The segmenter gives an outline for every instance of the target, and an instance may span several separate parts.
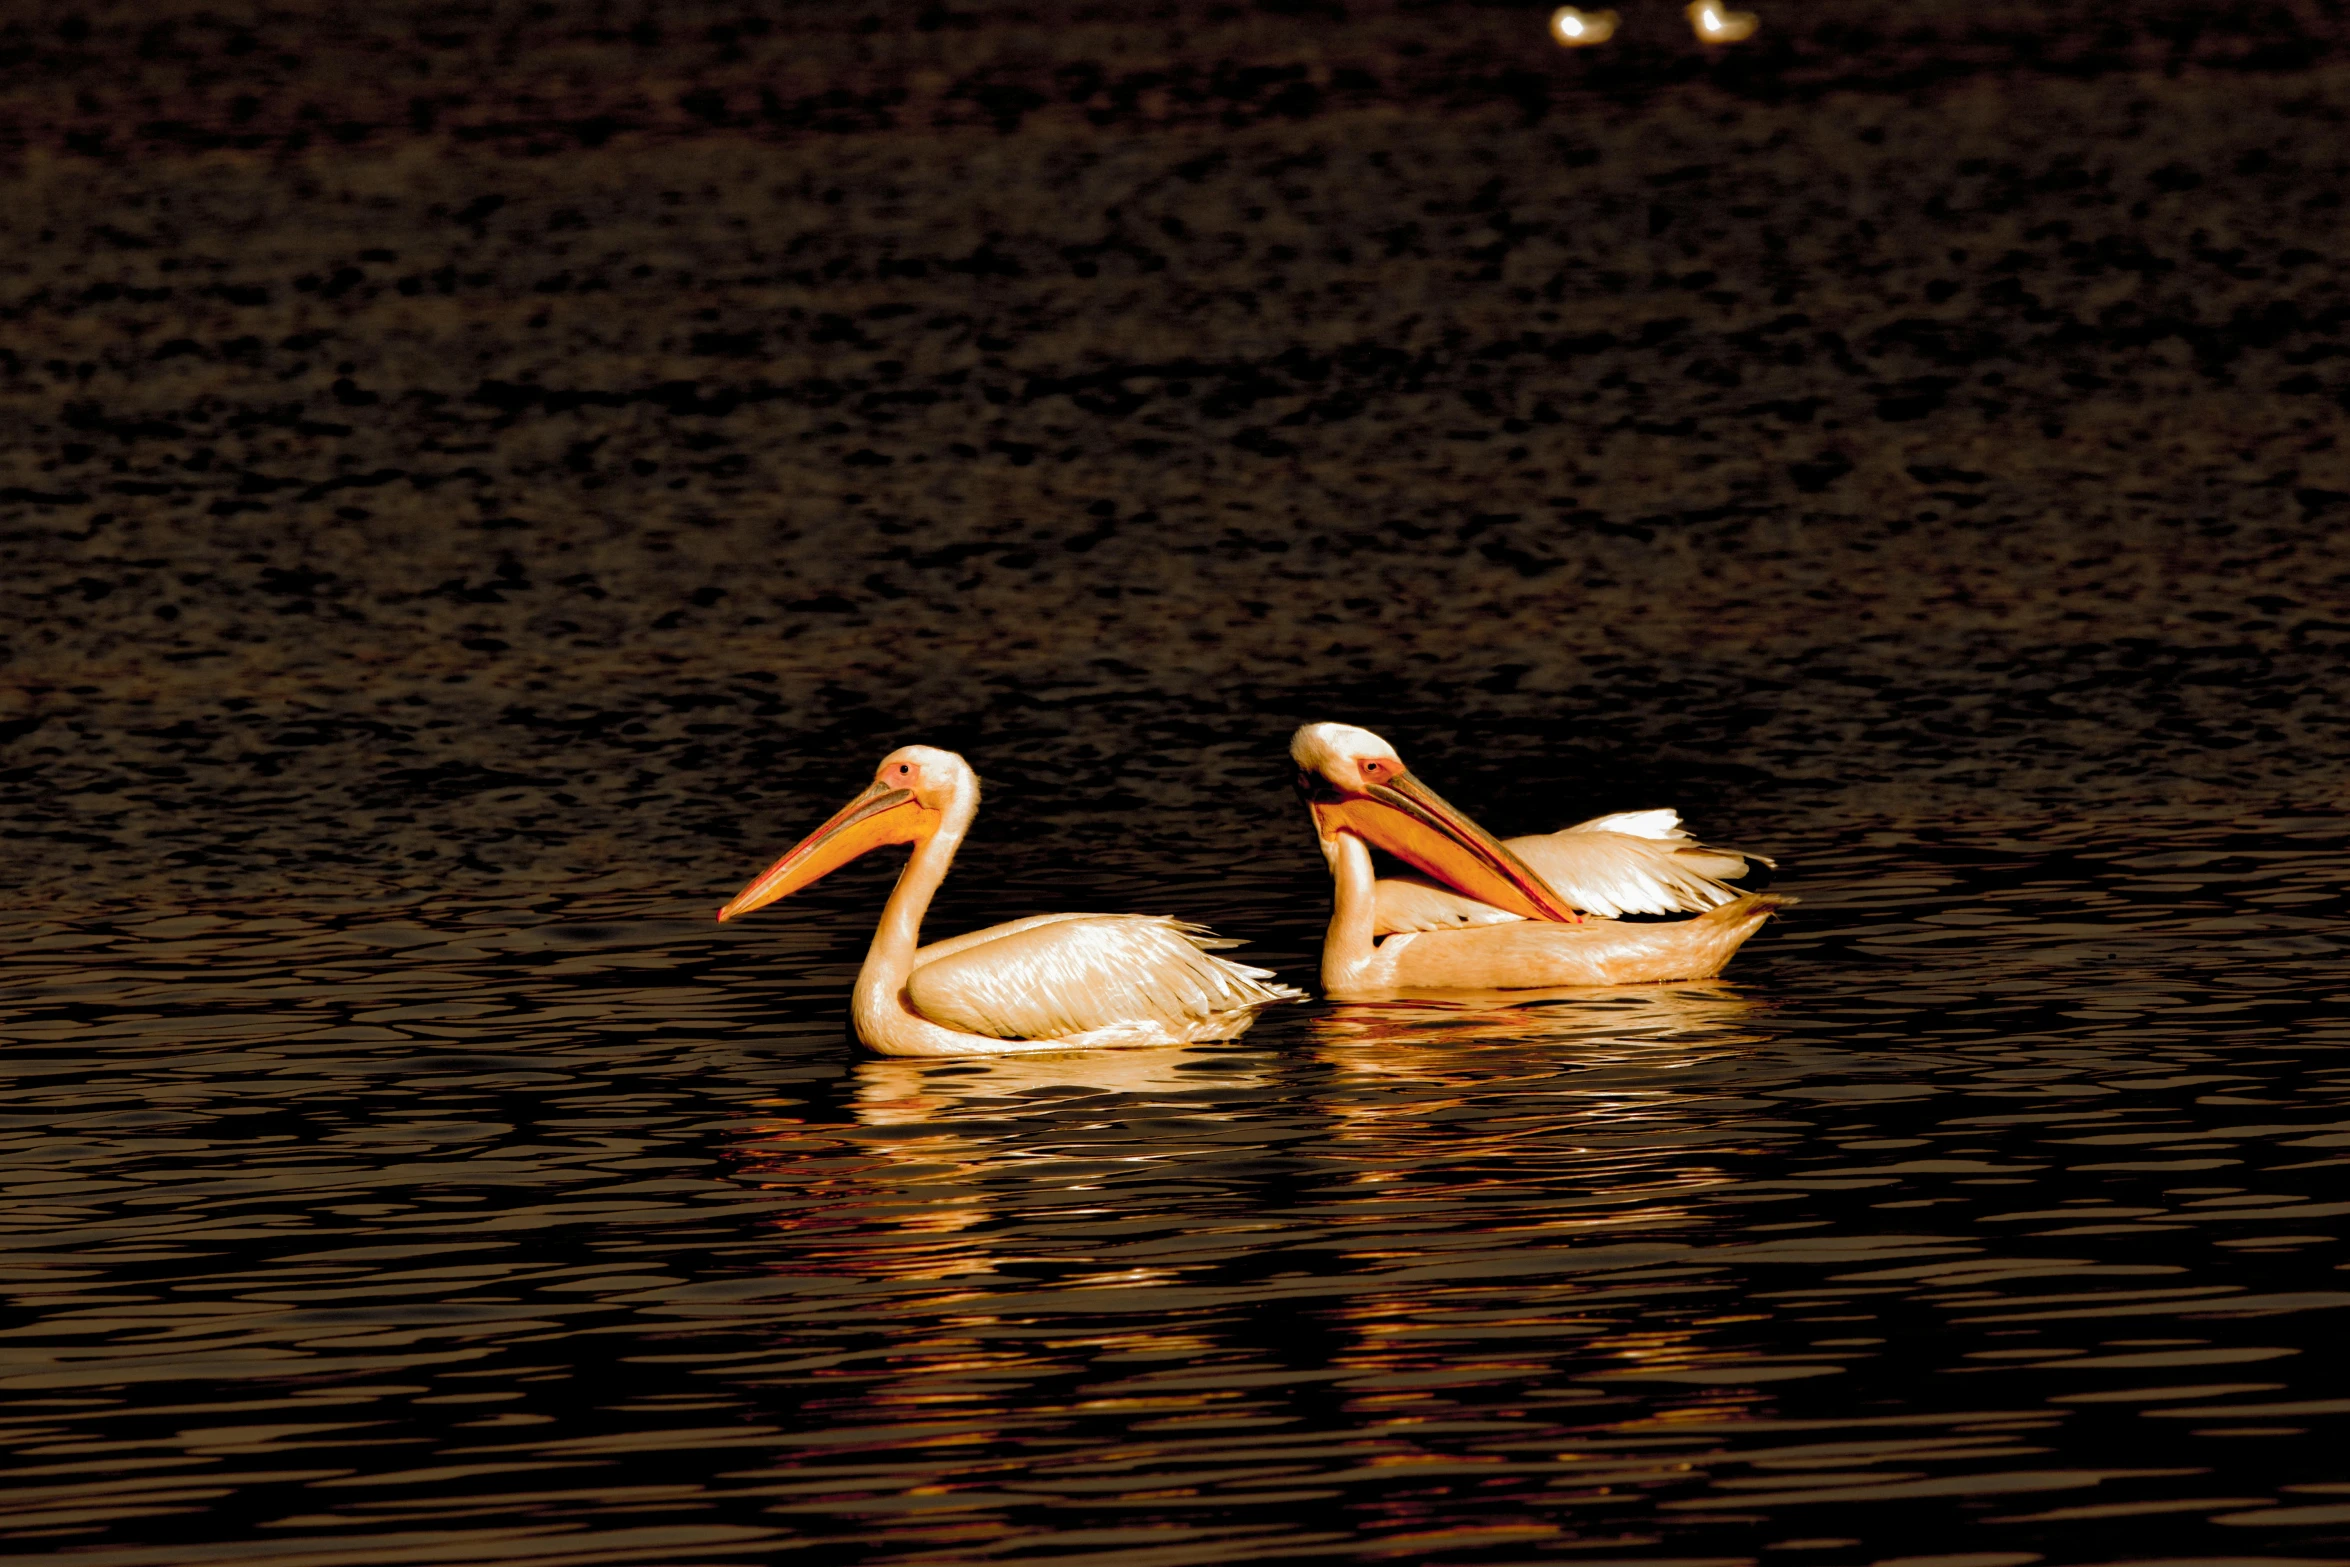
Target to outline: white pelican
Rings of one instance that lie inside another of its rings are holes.
[[[885,907],[853,993],[852,1016],[858,1038],[887,1056],[967,1056],[1102,1046],[1165,1045],[1232,1037],[1247,1028],[1257,1007],[1306,996],[1270,980],[1272,974],[1212,955],[1204,949],[1237,945],[1169,917],[1081,913],[1032,916],[917,948],[918,927],[979,807],[979,780],[961,755],[917,744],[885,757],[871,786],[759,876],[717,914],[724,922],[806,886],[871,849],[904,842],[915,847]]]
[[[1371,999],[1419,989],[1499,990],[1657,982],[1711,977],[1788,897],[1739,893],[1721,880],[1745,874],[1747,856],[1694,843],[1671,810],[1608,815],[1553,834],[1498,841],[1417,781],[1387,742],[1359,727],[1317,722],[1298,729],[1290,747],[1336,891],[1322,962],[1323,989],[1335,1000]],[[1436,877],[1373,878],[1371,843]],[[1703,910],[1696,920],[1622,925],[1608,918],[1585,921],[1578,908],[1600,915]]]

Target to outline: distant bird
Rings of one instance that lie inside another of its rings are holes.
[[[1604,816],[1552,834],[1498,841],[1420,783],[1382,738],[1353,726],[1319,722],[1298,729],[1290,750],[1336,890],[1322,961],[1323,987],[1333,999],[1369,999],[1415,989],[1523,989],[1709,978],[1777,910],[1793,898],[1740,892],[1723,884],[1763,858],[1696,844],[1669,809]],[[1369,850],[1374,844],[1427,874],[1375,880]],[[1702,911],[1696,919],[1664,923],[1619,924],[1608,915]]]
[[[1553,13],[1550,24],[1551,35],[1562,46],[1572,48],[1593,46],[1606,43],[1613,35],[1621,19],[1615,11],[1585,12],[1573,6],[1562,6]]]
[[[718,913],[723,922],[785,897],[876,847],[907,842],[915,848],[886,904],[853,993],[852,1017],[859,1040],[885,1056],[936,1057],[1137,1045],[1164,1045],[1231,1037],[1245,1030],[1263,1005],[1306,998],[1265,971],[1219,958],[1206,949],[1238,945],[1170,917],[1083,913],[1030,916],[917,948],[919,925],[978,809],[980,781],[962,756],[917,744],[885,757],[871,786],[764,872]]]
[[[1724,44],[1742,42],[1753,36],[1759,21],[1753,13],[1727,11],[1717,0],[1692,0],[1684,9],[1697,41],[1707,44]]]

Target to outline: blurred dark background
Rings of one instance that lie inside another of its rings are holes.
[[[1105,867],[1170,861],[1195,837],[1314,865],[1286,794],[1281,739],[1307,716],[1372,723],[1446,791],[1513,832],[1633,804],[1676,803],[1706,831],[1773,845],[1878,832],[2161,833],[2163,821],[2339,805],[2350,505],[2345,10],[2339,3],[1766,3],[1750,44],[1701,51],[1674,6],[1632,0],[1608,49],[1560,51],[1538,6],[1398,4],[391,4],[19,7],[0,29],[9,244],[0,259],[0,819],[12,887],[66,902],[467,886],[663,887],[715,902],[903,740],[966,746],[997,792],[983,835]]]

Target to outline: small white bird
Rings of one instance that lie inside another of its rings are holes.
[[[1587,12],[1572,6],[1561,6],[1551,15],[1550,30],[1553,37],[1563,47],[1587,47],[1605,43],[1612,37],[1620,21],[1618,13],[1612,10]]]
[[[1552,834],[1497,840],[1421,784],[1382,738],[1353,726],[1318,722],[1298,729],[1290,749],[1337,890],[1322,962],[1323,987],[1333,999],[1369,999],[1407,989],[1518,989],[1709,978],[1788,897],[1740,892],[1723,884],[1763,858],[1697,844],[1668,809],[1614,814]],[[1404,860],[1426,874],[1373,880],[1371,844]],[[1697,920],[1620,925],[1610,915],[1704,911]]]
[[[885,907],[855,987],[851,1013],[858,1038],[883,1055],[939,1057],[1135,1045],[1164,1045],[1233,1037],[1246,1029],[1261,1006],[1306,998],[1265,971],[1229,961],[1205,949],[1239,945],[1169,917],[1080,913],[1031,916],[917,948],[920,923],[979,807],[979,780],[961,755],[917,744],[885,757],[871,786],[757,878],[718,913],[722,922],[783,898],[876,847],[907,842],[915,847]]]
[[[1694,36],[1703,44],[1722,44],[1743,42],[1755,33],[1759,19],[1752,13],[1728,11],[1716,0],[1692,0],[1685,8]]]

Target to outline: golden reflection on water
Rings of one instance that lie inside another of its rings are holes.
[[[855,1112],[860,1123],[871,1126],[927,1125],[1041,1092],[1061,1090],[1146,1097],[1263,1085],[1266,1077],[1259,1071],[1206,1071],[1226,1060],[1193,1045],[1139,1049],[1059,1052],[959,1059],[951,1062],[920,1062],[901,1059],[861,1059],[856,1066]]]
[[[1609,1316],[1604,1293],[1574,1277],[1586,1258],[1618,1255],[1633,1240],[1654,1248],[1644,1292],[1661,1301],[1710,1289],[1666,1238],[1688,1233],[1701,1223],[1690,1199],[1729,1180],[1707,1140],[1716,1091],[1681,1089],[1675,1077],[1757,1043],[1758,1005],[1725,983],[1432,996],[1328,1007],[1308,1022],[1316,1058],[1340,1074],[1324,1100],[1334,1141],[1356,1150],[1357,1244],[1344,1253],[1355,1266],[1430,1276],[1408,1311],[1383,1298],[1339,1299],[1328,1314],[1352,1339],[1339,1356],[1359,1408],[1391,1414],[1452,1399],[1463,1388],[1534,1380],[1569,1345],[1595,1398],[1614,1382],[1736,1383],[1742,1371],[1707,1369],[1725,1355],[1705,1346],[1712,1328],[1700,1320],[1626,1330]],[[1558,1270],[1520,1306],[1446,1311],[1441,1296],[1473,1293],[1477,1280],[1455,1260],[1468,1239],[1552,1256]],[[1381,1209],[1413,1210],[1433,1203],[1480,1212],[1482,1221],[1441,1236],[1395,1225]],[[1715,1414],[1756,1403],[1711,1390],[1704,1395]],[[1547,1184],[1553,1197],[1535,1206],[1525,1201],[1528,1182]]]
[[[1725,984],[1406,995],[1400,999],[1332,1006],[1312,1020],[1309,1029],[1323,1060],[1351,1071],[1438,1078],[1457,1075],[1481,1077],[1497,1065],[1489,1053],[1501,1047],[1522,1054],[1531,1051],[1559,1067],[1601,1067],[1636,1063],[1646,1072],[1671,1072],[1756,1037],[1740,1030],[1756,1016],[1758,1006]]]
[[[776,1258],[779,1271],[919,1281],[991,1276],[1009,1259],[985,1232],[1005,1215],[1001,1193],[1008,1189],[1031,1201],[1040,1189],[1053,1196],[1060,1217],[1083,1216],[1108,1178],[1099,1171],[1104,1149],[1078,1141],[1041,1142],[1008,1129],[1006,1121],[1102,1097],[1105,1128],[1133,1117],[1197,1111],[1202,1093],[1262,1088],[1267,1076],[1227,1050],[1176,1046],[1146,1049],[1033,1054],[934,1061],[863,1058],[853,1066],[850,1107],[858,1127],[876,1135],[839,1139],[820,1157],[811,1157],[804,1124],[784,1119],[755,1123],[737,1149],[746,1177],[792,1188],[803,1198],[772,1221],[789,1246]],[[1116,1266],[1072,1277],[1072,1284],[1114,1288],[1162,1283],[1166,1274],[1151,1267]],[[1151,1158],[1121,1143],[1108,1160],[1123,1168]]]
[[[2066,1197],[2026,1190],[2066,1138],[2102,1171],[2113,1149],[2176,1138],[2177,1097],[2123,1105],[2105,1055],[2019,1080],[2004,1029],[1945,1013],[1964,992],[1906,966],[1852,996],[1833,1031],[1778,992],[1725,984],[1394,999],[1287,1011],[1244,1044],[932,1062],[843,1059],[825,1091],[737,1147],[749,1174],[787,1205],[758,1253],[790,1302],[774,1351],[760,1352],[804,1420],[857,1434],[756,1477],[779,1494],[890,1524],[894,1540],[960,1554],[1020,1537],[1016,1497],[1114,1495],[1134,1518],[1340,1492],[1391,1543],[1460,1535],[1466,1517],[1527,1539],[1574,1536],[1578,1549],[1835,1504],[1865,1533],[1915,1498],[2085,1492],[2100,1509],[2170,1505],[2147,1482],[2169,1474],[2109,1420],[2039,1407],[2049,1365],[2101,1393],[2136,1342],[2090,1320],[2105,1308],[2161,1313],[2209,1304],[2201,1286],[2116,1306],[2112,1295],[1986,1290],[1984,1269],[2132,1277],[2185,1272],[2167,1236],[2215,1195],[2199,1175],[2148,1169],[2149,1189],[2126,1214],[2167,1219],[2145,1243],[2109,1197],[2072,1223]],[[2063,1225],[2060,1256],[2001,1223],[1986,1232],[1946,1210]],[[1879,1026],[1890,1000],[1944,1024],[1930,1049]],[[1881,1399],[1924,1363],[1948,1405]],[[1961,1364],[1913,1330],[1922,1311],[1970,1349]],[[1202,1547],[1204,1560],[1259,1560],[1254,1539]],[[868,1470],[864,1432],[887,1431],[892,1461]],[[1928,1077],[1969,1095],[1945,1110],[1926,1105]],[[2181,1025],[2182,1061],[2204,1060],[2199,1025]],[[2275,1209],[2289,1236],[2316,1235],[2299,1208]],[[2220,1078],[2155,1077],[2183,1094]]]

